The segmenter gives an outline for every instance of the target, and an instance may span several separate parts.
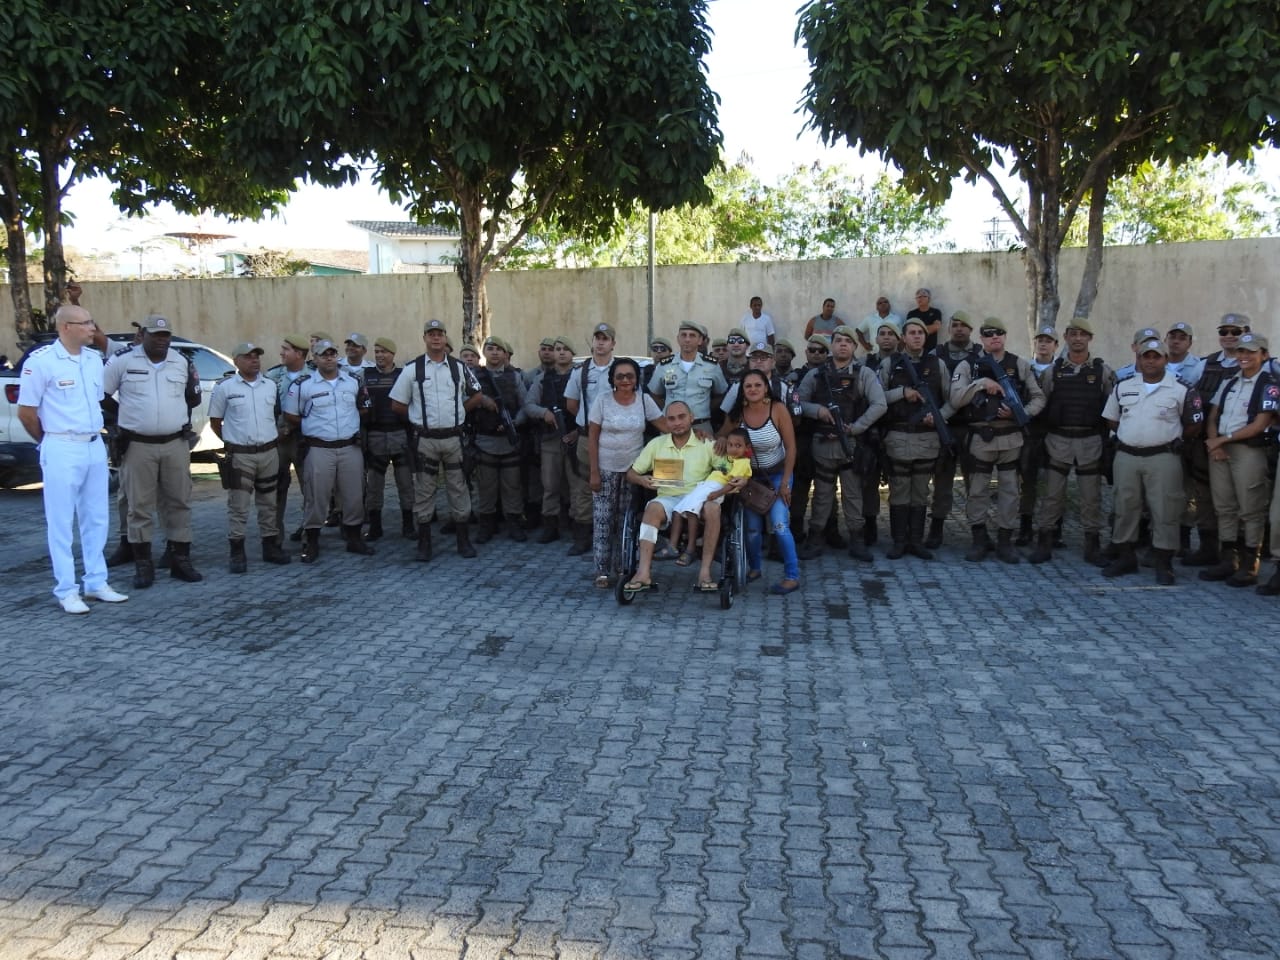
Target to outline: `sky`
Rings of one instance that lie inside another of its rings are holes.
[[[735,160],[744,152],[750,156],[752,169],[761,180],[769,184],[798,164],[842,164],[856,174],[873,176],[886,167],[881,160],[846,146],[825,148],[813,132],[804,130],[804,117],[796,111],[809,72],[805,51],[794,44],[797,0],[711,0],[707,19],[713,32],[713,49],[706,62],[710,85],[720,96],[719,119],[726,160]],[[256,223],[231,223],[213,216],[185,217],[163,207],[146,219],[124,218],[109,201],[110,184],[96,179],[74,187],[66,205],[77,221],[64,231],[64,243],[82,252],[117,253],[122,276],[136,275],[140,265],[148,272],[165,272],[164,263],[184,259],[180,248],[162,235],[178,230],[230,234],[234,238],[209,245],[208,253],[221,249],[367,248],[367,234],[346,224],[348,220],[406,220],[407,215],[367,182],[335,190],[304,184],[278,216]],[[958,184],[943,214],[950,223],[945,237],[959,249],[984,249],[992,218],[1005,218],[988,188]],[[1273,184],[1280,183],[1280,160],[1273,153],[1259,167]]]

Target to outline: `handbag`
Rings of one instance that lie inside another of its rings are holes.
[[[742,505],[754,513],[766,516],[777,499],[778,493],[770,484],[753,477],[739,490],[737,495]]]

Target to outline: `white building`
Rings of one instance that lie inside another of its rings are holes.
[[[351,220],[349,224],[367,232],[369,245],[368,272],[372,274],[443,272],[452,271],[458,258],[460,234],[445,228],[417,224],[405,221],[373,221]]]

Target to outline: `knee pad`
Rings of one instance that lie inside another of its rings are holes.
[[[658,528],[648,523],[642,523],[639,528],[639,540],[645,542],[656,543],[658,538]]]

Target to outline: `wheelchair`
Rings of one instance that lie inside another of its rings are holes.
[[[747,582],[747,565],[745,541],[745,519],[737,497],[731,496],[723,499],[720,536],[717,543],[715,560],[720,569],[718,596],[721,609],[730,609],[736,596],[742,592]],[[624,586],[634,578],[639,558],[639,531],[645,508],[654,495],[652,491],[636,486],[631,491],[621,523],[618,568],[613,572],[615,577],[615,599],[619,605],[630,605],[640,591],[627,591]],[[651,593],[660,590],[656,577],[646,592]]]

